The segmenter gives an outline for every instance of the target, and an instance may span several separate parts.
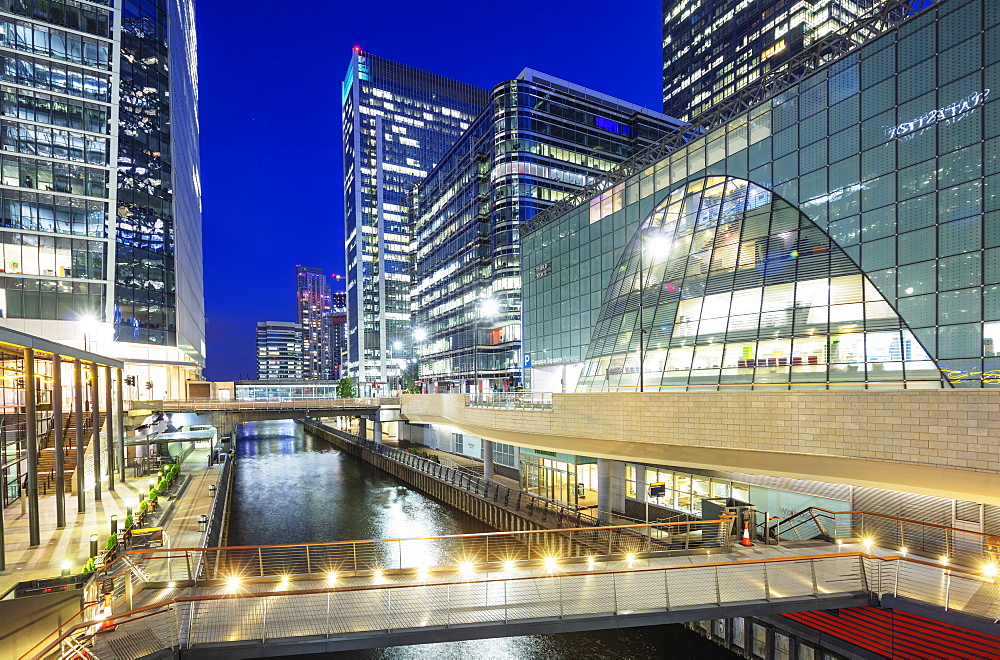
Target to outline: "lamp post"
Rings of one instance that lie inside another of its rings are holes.
[[[499,309],[499,304],[497,300],[491,297],[487,297],[482,299],[477,310],[474,338],[474,388],[477,393],[480,391],[479,380],[479,369],[478,358],[480,321],[484,318],[490,319],[498,313]]]
[[[645,271],[644,252],[649,249],[654,259],[664,256],[669,253],[670,242],[664,235],[653,235],[647,238],[640,229],[639,252],[639,307],[638,320],[640,332],[639,343],[639,391],[644,392],[645,333],[646,333],[643,314],[645,289],[648,283]],[[649,264],[651,268],[655,262]]]

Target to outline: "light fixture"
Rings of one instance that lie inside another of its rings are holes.
[[[334,571],[332,571],[327,573],[327,580],[331,583],[335,583],[337,580],[337,573]]]
[[[630,566],[634,563],[636,556],[634,553],[629,553],[627,554],[626,555],[626,561],[627,561]]]
[[[545,558],[543,562],[546,569],[551,572],[556,569],[557,565],[557,558],[553,556],[550,556]]]
[[[514,561],[508,560],[503,562],[504,571],[510,573],[514,571]]]
[[[983,575],[988,578],[995,578],[998,573],[998,566],[994,563],[988,563],[983,566],[982,571]]]
[[[459,563],[459,570],[461,574],[465,577],[471,576],[474,572],[473,563],[466,561]]]
[[[230,576],[226,581],[228,589],[235,590],[240,588],[241,578],[237,576]]]

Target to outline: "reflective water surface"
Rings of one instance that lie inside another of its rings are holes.
[[[466,515],[406,487],[403,483],[363,462],[338,451],[323,440],[307,434],[293,421],[270,421],[245,424],[237,443],[238,465],[234,487],[234,505],[230,518],[229,545],[258,545],[364,539],[428,537],[493,530]],[[442,643],[300,657],[371,660],[478,659],[525,659],[567,660],[579,658],[641,660],[667,658],[732,659],[736,656],[680,626],[658,626],[643,628]],[[423,550],[433,557],[435,548],[431,541]]]

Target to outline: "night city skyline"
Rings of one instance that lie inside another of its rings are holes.
[[[483,39],[477,21],[487,26],[494,16],[470,14],[468,6],[455,2],[436,3],[433,11],[393,2],[359,5],[318,5],[307,24],[288,12],[223,12],[220,6],[203,3],[198,8],[201,98],[201,137],[208,365],[204,376],[209,380],[229,380],[253,376],[255,322],[295,320],[295,265],[322,267],[326,272],[344,275],[343,191],[340,124],[340,87],[355,44],[368,52],[486,88],[513,77],[526,66],[658,111],[661,105],[661,3],[647,0],[632,7],[629,22],[601,20],[609,12],[606,3],[584,2],[569,16],[562,5],[519,2],[506,6],[506,15],[531,17],[504,24],[502,37]],[[310,36],[282,46],[291,57],[275,57],[273,46],[232,54],[232,43],[269,44],[268,35],[292,34],[310,29]],[[600,34],[581,41],[600,23]]]

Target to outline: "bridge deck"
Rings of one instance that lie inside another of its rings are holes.
[[[273,656],[304,652],[321,652],[427,642],[645,625],[726,617],[864,605],[886,594],[994,618],[1000,613],[1000,595],[993,581],[921,560],[881,557],[854,552],[823,554],[828,545],[790,558],[788,548],[754,548],[761,558],[724,561],[718,556],[657,557],[633,561],[583,562],[547,567],[537,562],[504,569],[493,567],[465,573],[453,566],[437,568],[422,574],[412,570],[338,578],[335,583],[316,578],[219,583],[195,589],[150,589],[143,593],[147,607],[126,618],[114,632],[97,635],[95,651],[98,657],[140,657],[135,648],[181,646],[194,657],[244,657],[251,648]]]

